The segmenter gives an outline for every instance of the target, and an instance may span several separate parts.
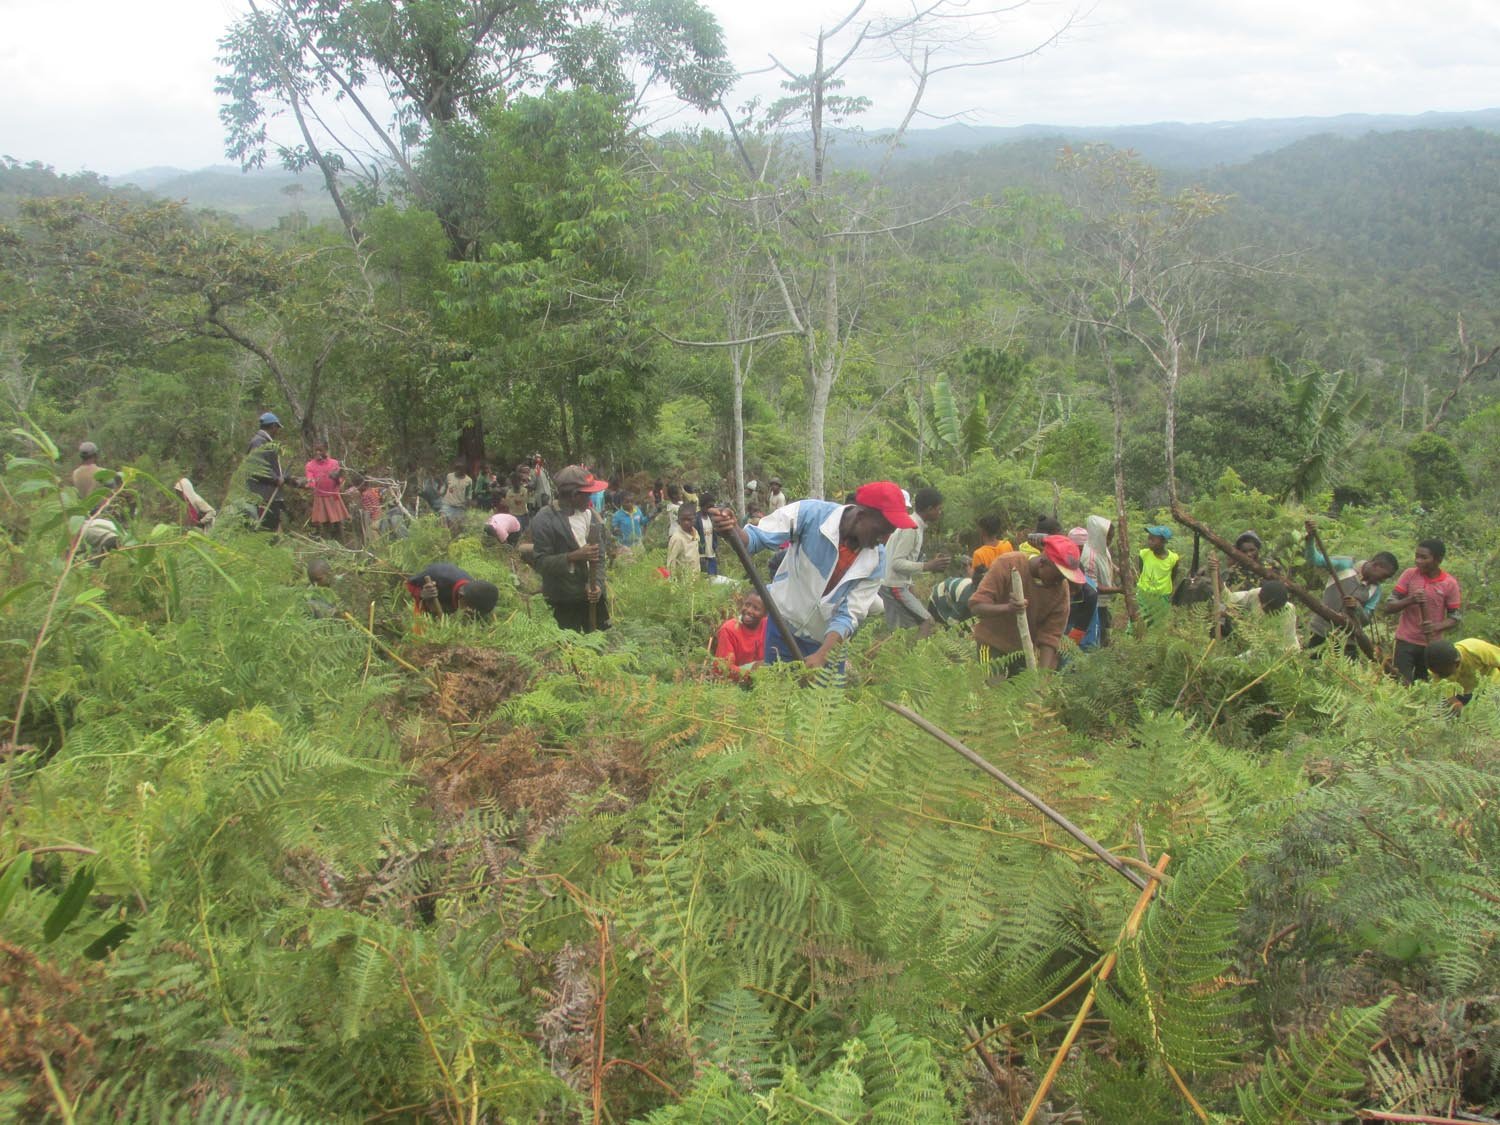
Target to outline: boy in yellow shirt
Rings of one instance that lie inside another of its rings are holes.
[[[1451,699],[1450,705],[1455,712],[1460,711],[1471,699],[1481,677],[1493,677],[1500,669],[1500,647],[1477,638],[1468,638],[1457,642],[1435,641],[1428,645],[1427,661],[1430,673],[1436,678],[1456,680],[1462,692]]]

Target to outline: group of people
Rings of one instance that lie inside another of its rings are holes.
[[[659,484],[647,498],[653,512],[669,520],[665,577],[717,576],[718,544],[736,536],[749,555],[770,554],[769,606],[759,593],[745,595],[709,646],[724,673],[741,679],[755,664],[800,660],[813,669],[838,662],[839,649],[880,606],[887,626],[921,631],[970,622],[978,659],[998,675],[1010,674],[1023,660],[1022,621],[1039,668],[1057,668],[1067,637],[1084,653],[1107,643],[1113,620],[1107,600],[1122,592],[1112,548],[1114,524],[1098,514],[1065,533],[1056,518],[1042,516],[1012,544],[998,516],[982,516],[977,525],[980,543],[954,577],[955,560],[943,550],[927,555],[927,537],[942,525],[943,496],[930,487],[909,494],[889,480],[861,485],[843,503],[814,499],[781,504],[767,513],[752,507],[743,523],[731,509],[714,505],[712,495]],[[1453,707],[1465,705],[1480,677],[1500,669],[1500,647],[1477,639],[1449,640],[1462,618],[1458,580],[1442,569],[1444,545],[1424,539],[1383,605],[1383,587],[1398,571],[1396,556],[1384,550],[1366,559],[1320,554],[1309,523],[1305,561],[1334,575],[1322,594],[1328,616],[1313,616],[1305,648],[1314,653],[1332,641],[1357,654],[1353,631],[1369,625],[1378,614],[1397,617],[1393,670],[1407,683],[1432,676],[1456,680],[1463,689]],[[615,493],[583,466],[569,466],[554,477],[555,501],[531,517],[532,564],[541,575],[543,594],[560,626],[582,632],[609,627],[605,576],[611,548],[638,546],[648,517],[628,493]],[[1236,615],[1265,617],[1288,649],[1302,648],[1286,582],[1274,560],[1263,558],[1261,536],[1248,530],[1239,536],[1221,582],[1226,617],[1214,625],[1215,636],[1226,636]],[[1193,597],[1203,577],[1185,572],[1172,527],[1153,524],[1132,564],[1142,618],[1148,627]],[[937,576],[927,597],[919,596],[916,583],[925,575]],[[597,505],[610,494],[614,511],[607,522]],[[425,576],[410,579],[414,599]],[[441,609],[452,605],[440,586]]]
[[[1114,524],[1097,514],[1065,533],[1058,519],[1042,515],[1012,543],[998,515],[977,520],[978,547],[958,566],[946,550],[927,554],[928,538],[942,526],[944,496],[931,487],[908,493],[891,481],[867,482],[841,503],[816,499],[788,502],[779,479],[752,485],[744,523],[708,491],[658,480],[644,493],[644,505],[579,464],[551,473],[536,454],[502,482],[486,471],[480,491],[462,463],[453,466],[434,504],[455,527],[475,502],[491,507],[483,532],[503,544],[530,536],[526,558],[540,576],[543,596],[560,627],[585,632],[609,628],[607,573],[611,553],[641,547],[649,523],[663,516],[667,525],[665,578],[718,577],[720,544],[735,536],[748,554],[769,553],[769,599],[747,594],[710,644],[724,671],[740,678],[755,664],[800,659],[813,669],[827,665],[878,605],[889,628],[920,631],[970,623],[979,660],[1003,676],[1019,666],[1029,636],[1036,666],[1056,669],[1067,637],[1084,653],[1108,643],[1113,621],[1109,600],[1122,591],[1112,551]],[[1481,677],[1500,672],[1500,647],[1476,638],[1455,639],[1463,616],[1459,581],[1442,568],[1445,544],[1432,538],[1418,543],[1412,565],[1399,575],[1396,555],[1385,550],[1364,558],[1322,554],[1310,520],[1303,557],[1308,565],[1331,576],[1321,595],[1325,612],[1312,617],[1304,646],[1315,656],[1331,643],[1357,658],[1362,631],[1380,616],[1396,617],[1391,669],[1405,683],[1435,677],[1459,683],[1454,708],[1467,704]],[[248,447],[248,481],[259,527],[276,531],[284,518],[286,488],[305,488],[311,495],[310,523],[317,534],[339,538],[353,506],[368,527],[381,519],[380,490],[330,456],[326,442],[317,442],[299,480],[282,470],[277,416],[265,412]],[[1226,636],[1236,615],[1255,614],[1274,624],[1287,649],[1303,647],[1286,577],[1256,532],[1247,529],[1236,538],[1219,582],[1227,614],[1212,626],[1214,636]],[[1195,547],[1192,573],[1185,573],[1171,527],[1153,523],[1132,565],[1141,620],[1149,627],[1179,605],[1207,598]],[[499,591],[449,563],[439,562],[406,579],[417,613],[490,612]],[[86,440],[68,483],[92,504],[79,538],[95,557],[120,545],[120,528],[103,510],[120,477],[100,467],[98,446]],[[208,527],[217,515],[185,477],[175,483],[189,526]],[[916,586],[924,576],[936,576],[925,598]],[[1383,601],[1384,584],[1396,577],[1390,598]]]
[[[346,468],[339,460],[330,456],[327,440],[316,440],[300,478],[283,470],[280,437],[282,426],[274,412],[260,415],[259,426],[247,449],[247,486],[256,499],[256,523],[261,530],[279,531],[286,516],[288,489],[305,489],[311,498],[308,522],[314,535],[342,542],[346,525],[356,524],[361,542],[367,542],[385,518],[386,498],[381,488],[362,474]]]

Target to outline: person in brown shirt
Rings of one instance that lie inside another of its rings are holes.
[[[975,619],[974,631],[982,662],[999,661],[1005,666],[1001,674],[1008,674],[1022,650],[1016,614],[1025,611],[1040,668],[1057,668],[1058,652],[1070,612],[1071,583],[1086,584],[1086,579],[1079,566],[1079,550],[1066,536],[1049,534],[1041,542],[1041,553],[1035,556],[1016,551],[996,556],[968,603]],[[1012,600],[1012,574],[1017,573],[1021,575],[1024,598],[1019,604]]]
[[[80,499],[87,499],[97,491],[117,488],[121,481],[120,474],[115,473],[103,480],[99,479],[100,475],[107,472],[98,463],[99,451],[98,446],[91,441],[83,441],[79,447],[80,464],[71,473],[71,481]]]

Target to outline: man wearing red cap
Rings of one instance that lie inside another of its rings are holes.
[[[1071,583],[1083,586],[1087,580],[1079,565],[1079,549],[1066,536],[1053,534],[1042,538],[1040,555],[1030,555],[1017,551],[997,556],[970,599],[969,606],[975,617],[974,633],[982,663],[1000,662],[1000,674],[1009,674],[1022,650],[1018,614],[1024,612],[1031,632],[1039,667],[1056,669],[1061,640],[1070,615]],[[1021,574],[1024,599],[1017,604],[1013,599],[1012,574]]]
[[[607,628],[609,616],[604,579],[605,563],[603,521],[590,505],[592,497],[608,488],[608,482],[595,477],[587,468],[575,465],[566,467],[551,477],[557,499],[538,510],[530,524],[534,545],[532,563],[541,575],[543,596],[551,608],[559,627],[581,632]]]
[[[883,544],[896,529],[915,527],[898,486],[884,481],[864,484],[846,506],[823,500],[803,500],[784,506],[763,517],[759,523],[740,528],[732,511],[720,508],[713,511],[714,528],[722,535],[738,535],[751,552],[788,548],[769,591],[810,668],[824,667],[836,647],[850,637],[879,600],[879,585],[886,572]],[[793,659],[773,619],[767,622],[765,656],[767,664]]]

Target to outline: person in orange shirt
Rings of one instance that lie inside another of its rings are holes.
[[[1010,541],[1001,537],[1002,521],[998,515],[985,515],[976,522],[982,536],[982,545],[973,552],[967,576],[977,582],[1000,554],[1010,553],[1015,549]]]

